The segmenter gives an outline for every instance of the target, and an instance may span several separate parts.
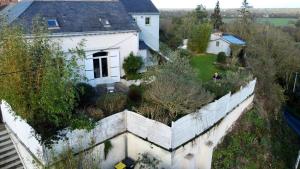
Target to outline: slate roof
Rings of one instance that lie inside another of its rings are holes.
[[[159,12],[157,8],[154,5],[151,0],[120,0],[124,5],[126,9],[129,13],[154,13],[159,14]]]
[[[141,50],[145,50],[150,49],[148,45],[143,41],[140,40],[139,43],[139,49]]]
[[[32,23],[35,17],[39,16],[45,19],[57,19],[60,28],[58,29],[51,30],[52,33],[59,33],[82,32],[88,32],[111,31],[126,31],[131,30],[138,31],[139,29],[137,25],[133,20],[124,7],[124,5],[119,1],[107,0],[109,1],[33,1],[31,5],[20,15],[12,22],[14,23],[21,24],[28,34],[32,29]],[[109,27],[105,27],[102,22],[99,21],[100,18],[106,20],[108,20],[111,26]]]

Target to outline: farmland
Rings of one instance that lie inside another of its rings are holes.
[[[294,24],[297,20],[296,18],[258,18],[255,20],[259,23],[269,23],[275,26],[293,26]],[[223,20],[225,23],[229,23],[235,20],[235,18],[224,18]]]

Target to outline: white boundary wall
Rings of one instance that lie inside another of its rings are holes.
[[[147,140],[163,147],[166,149],[170,149],[171,147],[171,128],[168,126],[164,124],[144,117],[140,115],[133,112],[127,111],[127,131],[128,131],[134,134]]]
[[[2,101],[2,104],[0,105],[2,113],[3,121],[12,133],[16,135],[22,142],[30,151],[41,163],[45,164],[44,154],[43,147],[36,138],[35,136],[36,134],[34,129],[29,125],[28,125],[26,121],[15,115],[11,108],[6,102]]]
[[[94,145],[100,145],[107,140],[113,140],[112,138],[125,133],[134,135],[134,136],[144,140],[150,144],[154,144],[166,150],[175,150],[186,144],[191,144],[190,141],[194,140],[211,128],[223,118],[227,118],[228,113],[233,111],[246,101],[249,102],[249,98],[252,97],[251,104],[252,102],[256,80],[252,80],[247,86],[241,88],[239,91],[232,95],[230,93],[215,101],[205,106],[197,112],[187,115],[172,123],[171,127],[156,121],[144,117],[138,114],[126,110],[126,111],[115,114],[99,121],[94,129],[90,131],[82,130],[76,130],[72,131],[68,129],[63,130],[62,133],[65,133],[67,139],[60,139],[50,150],[41,145],[34,136],[35,130],[19,117],[15,116],[8,104],[4,102],[1,106],[3,116],[3,120],[6,125],[26,147],[42,164],[51,163],[54,155],[58,155],[68,148],[72,148],[75,153],[89,148]],[[138,140],[131,136],[129,139],[128,145],[124,143],[132,157],[136,157],[136,149],[130,140]],[[126,153],[121,153],[119,158],[125,157]],[[222,132],[226,131],[225,127]],[[239,112],[240,114],[244,108]],[[111,164],[109,161],[107,164]]]
[[[245,87],[241,87],[241,89],[237,92],[232,95],[230,93],[215,101],[203,107],[199,111],[185,116],[172,123],[172,148],[175,148],[197,136],[204,132],[218,122],[223,118],[236,107],[253,94],[255,88],[256,80],[249,82]]]

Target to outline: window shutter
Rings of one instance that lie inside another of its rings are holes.
[[[94,76],[93,65],[93,58],[92,56],[88,56],[85,60],[85,69],[86,77],[88,81],[94,80]]]
[[[116,81],[120,81],[120,58],[119,51],[117,50],[111,50],[113,51],[109,51],[110,63],[109,62],[110,68],[110,77]]]

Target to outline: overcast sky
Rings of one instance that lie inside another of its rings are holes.
[[[216,4],[217,0],[152,0],[158,8],[195,8],[198,4],[202,4],[208,8],[214,8],[215,4]],[[255,7],[256,8],[300,8],[300,0],[249,0],[250,5]],[[237,8],[241,6],[241,4],[242,0],[220,0],[221,9],[222,8]]]

